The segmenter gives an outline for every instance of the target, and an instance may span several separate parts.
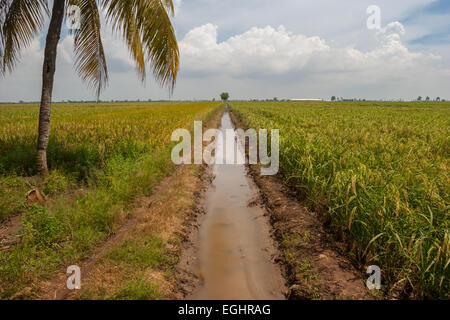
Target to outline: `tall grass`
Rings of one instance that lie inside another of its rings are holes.
[[[235,102],[232,108],[246,125],[253,128],[280,128],[280,161],[282,170],[287,179],[306,195],[306,205],[329,216],[336,231],[348,241],[351,255],[361,266],[375,264],[382,268],[385,293],[400,292],[405,295],[419,298],[449,298],[450,287],[449,282],[450,246],[449,219],[450,104],[444,103],[253,103]]]

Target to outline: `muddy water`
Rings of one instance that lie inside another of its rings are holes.
[[[214,165],[214,172],[215,177],[211,186],[207,193],[205,206],[206,214],[203,218],[199,231],[197,244],[198,256],[196,269],[199,276],[202,280],[202,285],[187,299],[210,299],[214,300],[231,299],[241,300],[246,299],[283,299],[284,283],[279,267],[273,263],[271,257],[275,251],[269,231],[269,225],[262,208],[258,206],[248,206],[256,196],[256,189],[251,180],[247,177],[244,165]],[[234,128],[228,112],[222,118],[222,130]],[[242,147],[237,152],[242,156]],[[223,156],[218,153],[217,157]]]

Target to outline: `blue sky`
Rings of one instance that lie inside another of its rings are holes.
[[[439,0],[427,5],[426,5],[423,11],[426,13],[436,14],[449,13],[450,11],[450,2],[447,0]]]
[[[409,40],[409,44],[418,45],[422,44],[425,45],[449,46],[450,42],[450,19],[448,19],[450,12],[450,0],[439,0],[426,5],[412,12],[405,18],[399,21],[407,27],[410,25],[413,26],[417,24],[423,24],[429,28],[429,31],[425,34],[413,39]],[[434,23],[430,22],[426,23],[422,20],[431,19],[435,19],[443,16],[444,19]]]
[[[432,32],[425,35],[409,41],[410,44],[417,45],[431,45],[446,46],[450,44],[450,25],[444,28],[444,29]]]
[[[211,99],[224,90],[230,91],[232,98],[328,98],[332,95],[348,97],[412,99],[418,95],[445,96],[450,80],[450,0],[301,0],[176,0],[177,13],[173,20],[182,54],[180,75],[172,99]],[[105,26],[104,40],[110,71],[110,85],[102,95],[102,99],[152,99],[169,98],[168,91],[160,88],[149,78],[145,85],[140,84],[126,48],[120,40],[112,36]],[[39,100],[43,44],[44,36],[37,39],[23,54],[23,63],[5,79],[0,79],[0,101],[19,100]],[[55,99],[92,99],[94,95],[73,72],[72,39],[64,32],[59,48]],[[367,7],[374,4],[381,9],[381,30],[367,30]]]

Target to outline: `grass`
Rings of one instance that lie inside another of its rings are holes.
[[[308,207],[330,218],[333,229],[350,244],[352,259],[361,266],[375,264],[382,268],[384,289],[386,294],[400,292],[405,296],[421,298],[437,298],[448,299],[450,290],[449,268],[450,260],[449,205],[450,123],[450,103],[349,103],[235,102],[232,106],[234,111],[248,128],[280,129],[280,164],[283,175],[303,196]]]
[[[124,220],[138,198],[151,194],[154,188],[175,168],[170,159],[171,149],[174,144],[170,139],[172,131],[178,128],[191,128],[194,120],[207,120],[217,109],[219,103],[148,103],[142,104],[57,105],[53,107],[51,135],[49,146],[48,159],[51,172],[49,179],[43,183],[33,177],[38,106],[1,106],[0,111],[0,192],[1,220],[18,213],[24,213],[23,229],[20,233],[20,242],[7,252],[0,252],[0,298],[21,297],[21,291],[33,296],[40,279],[48,278],[63,265],[73,264],[90,255],[93,249],[111,235]],[[36,204],[28,205],[25,195],[34,186],[50,199],[43,205]],[[140,292],[151,294],[153,287],[147,283],[131,282],[127,288],[141,297]]]
[[[164,271],[172,262],[173,256],[167,248],[163,239],[148,234],[138,239],[127,239],[121,244],[112,248],[106,252],[99,266],[103,267],[108,266],[114,270],[106,279],[95,279],[101,283],[96,287],[93,283],[89,283],[88,288],[80,292],[79,298],[84,300],[88,299],[119,300],[158,300],[163,298],[159,283],[148,276],[149,270]],[[100,270],[108,270],[108,268]]]
[[[106,254],[106,258],[110,259],[114,263],[126,262],[136,268],[147,268],[151,267],[155,268],[162,264],[166,263],[169,256],[169,254],[163,250],[163,239],[154,238],[149,239],[145,239],[142,244],[138,241],[134,240],[126,240],[121,246],[113,248]]]
[[[157,300],[161,299],[161,295],[159,292],[158,286],[144,278],[143,279],[127,282],[124,287],[120,289],[113,293],[111,300]]]

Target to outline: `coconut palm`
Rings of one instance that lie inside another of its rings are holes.
[[[101,34],[102,21],[99,14],[104,11],[106,24],[122,36],[128,47],[137,69],[140,80],[144,81],[148,64],[158,83],[173,90],[179,66],[179,49],[170,17],[174,12],[173,0],[54,0],[51,12],[47,0],[0,0],[0,73],[4,75],[12,71],[19,60],[21,51],[41,32],[47,17],[51,17],[46,39],[42,79],[42,91],[40,109],[36,163],[37,173],[42,176],[48,176],[46,153],[49,137],[51,104],[58,44],[64,19],[68,14],[68,6],[78,6],[81,14],[80,28],[72,31],[74,37],[75,67],[80,77],[96,90],[97,98],[108,82],[108,72]]]

